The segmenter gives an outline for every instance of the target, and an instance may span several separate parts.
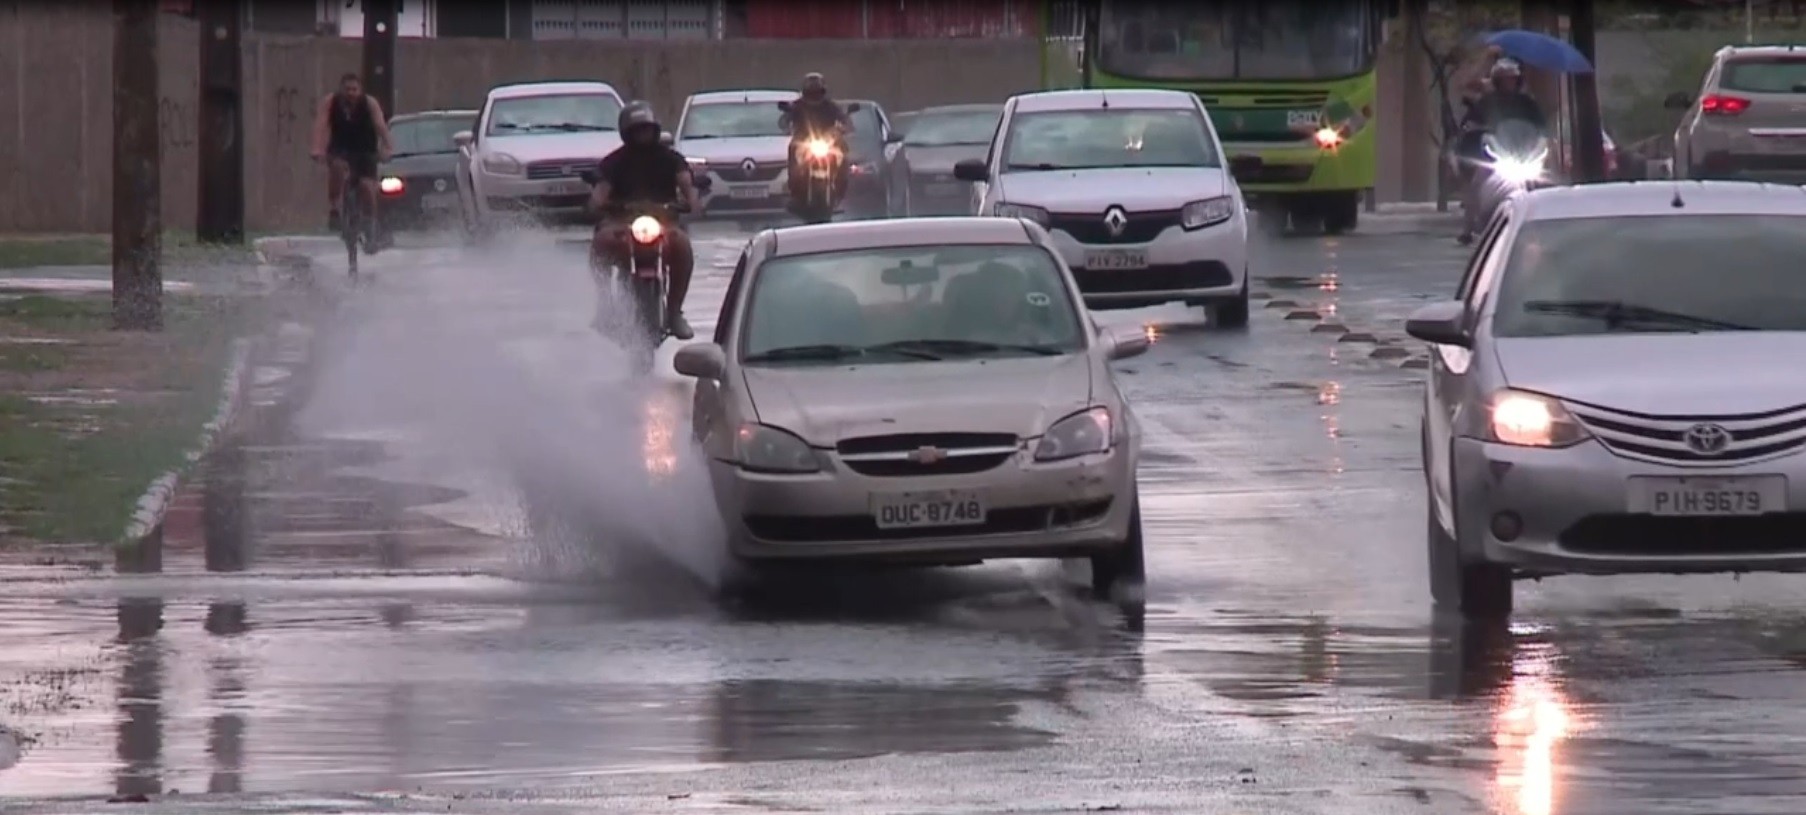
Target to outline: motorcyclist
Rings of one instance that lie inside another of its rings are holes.
[[[698,196],[686,158],[661,142],[662,128],[649,104],[636,101],[626,106],[618,116],[618,131],[624,144],[600,160],[596,183],[589,202],[591,209],[601,215],[592,239],[591,256],[600,261],[624,262],[630,252],[627,214],[632,206],[684,204],[690,212],[699,210]],[[667,324],[671,334],[679,340],[690,340],[695,334],[681,313],[694,268],[694,249],[687,233],[672,219],[664,221],[665,256],[668,274]]]
[[[1486,165],[1483,144],[1484,135],[1506,120],[1525,121],[1540,130],[1546,129],[1546,117],[1540,105],[1533,96],[1524,91],[1522,69],[1516,59],[1500,58],[1492,66],[1489,79],[1490,88],[1469,104],[1460,123],[1462,133],[1458,150],[1470,169],[1463,197],[1464,230],[1458,240],[1464,244],[1471,243],[1475,235],[1484,224],[1479,223],[1481,193],[1492,174]]]
[[[846,147],[845,136],[855,130],[852,120],[843,108],[830,97],[822,74],[813,72],[803,78],[799,95],[780,117],[780,127],[790,134],[788,172],[790,200],[794,203],[802,201],[806,195],[807,174],[800,166],[799,160],[804,142],[812,136],[831,139],[843,152]],[[838,201],[846,188],[849,173],[848,162],[842,160],[839,165],[834,182],[834,199]]]

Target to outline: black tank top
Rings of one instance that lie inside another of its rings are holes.
[[[358,153],[376,153],[378,138],[369,100],[363,97],[348,106],[344,97],[335,97],[329,114],[330,130],[329,149],[333,152]]]

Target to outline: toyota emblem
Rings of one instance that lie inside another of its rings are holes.
[[[434,189],[438,192],[443,192],[447,190],[447,183],[445,179],[437,179],[434,183]]]
[[[930,465],[943,461],[947,456],[946,450],[931,446],[923,446],[909,453],[909,459],[917,464]]]
[[[1119,206],[1112,206],[1106,212],[1103,219],[1105,225],[1112,237],[1120,237],[1126,228],[1127,222],[1126,212]]]
[[[743,173],[749,176],[753,174],[757,168],[757,162],[750,157],[745,159],[741,162],[740,167]]]
[[[1724,452],[1733,439],[1732,434],[1725,428],[1717,424],[1703,423],[1694,425],[1683,432],[1682,440],[1691,451],[1702,456],[1715,456]]]

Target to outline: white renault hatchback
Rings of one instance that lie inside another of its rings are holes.
[[[1195,94],[1166,89],[1050,91],[1017,95],[1008,100],[986,158],[961,161],[955,168],[956,178],[973,183],[974,214],[1024,218],[1045,226],[1075,276],[1086,302],[1091,308],[1131,308],[1176,301],[1208,307],[1213,324],[1239,328],[1248,322],[1248,227],[1244,202],[1204,106]]]

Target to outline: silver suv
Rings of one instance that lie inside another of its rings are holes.
[[[1790,46],[1725,46],[1716,53],[1697,99],[1677,91],[1666,99],[1666,107],[1686,111],[1676,132],[1674,158],[1676,178],[1746,180],[1806,184],[1806,48]]]

